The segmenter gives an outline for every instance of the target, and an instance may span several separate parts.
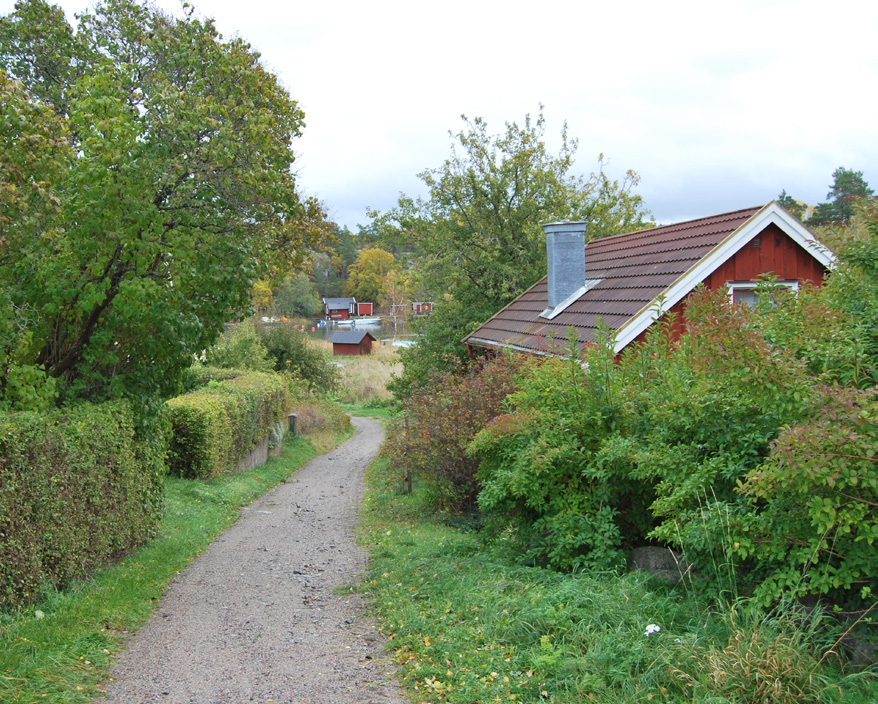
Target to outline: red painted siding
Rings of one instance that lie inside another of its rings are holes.
[[[357,314],[361,316],[366,315],[373,315],[373,303],[357,303]]]
[[[355,356],[371,354],[372,348],[372,340],[367,335],[359,345],[347,344],[333,343],[333,354],[343,356]]]
[[[801,285],[807,282],[822,285],[827,272],[822,265],[775,225],[771,224],[707,277],[702,283],[711,290],[723,289],[730,281],[754,281],[761,275],[771,273],[781,280],[798,280]],[[683,312],[688,295],[668,310],[676,316],[673,329],[675,340],[686,330],[686,320]],[[635,338],[634,342],[644,342],[649,329]],[[758,246],[753,245],[758,239]]]
[[[773,273],[778,279],[797,280],[801,283],[808,281],[818,284],[822,283],[826,273],[822,265],[776,226],[771,224],[737,252],[737,253],[705,279],[705,285],[712,290],[725,286],[728,281],[753,281],[763,274]]]

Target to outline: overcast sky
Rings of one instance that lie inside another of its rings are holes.
[[[579,142],[575,172],[589,174],[603,152],[614,178],[633,168],[642,178],[638,191],[661,224],[767,203],[783,190],[811,204],[824,200],[836,166],[860,170],[878,191],[878,53],[875,49],[878,5],[874,0],[679,1],[630,0],[626,2],[451,0],[432,2],[377,0],[192,0],[199,13],[214,17],[224,36],[238,35],[251,43],[305,111],[307,127],[296,145],[301,190],[324,201],[333,220],[353,229],[368,222],[366,207],[389,210],[401,192],[415,196],[425,193],[416,174],[441,165],[450,152],[450,132],[462,129],[461,114],[484,117],[493,133],[545,106],[549,147],[556,152],[562,123]],[[90,0],[60,0],[69,17],[91,5]],[[0,0],[0,15],[12,12],[14,0]],[[160,0],[161,8],[179,10],[179,0]]]

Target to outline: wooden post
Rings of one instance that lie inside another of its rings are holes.
[[[412,471],[406,459],[408,451],[408,427],[407,414],[404,414],[404,425],[405,441],[403,453],[403,458],[405,470],[404,475],[405,487],[406,493],[411,494],[413,490]]]

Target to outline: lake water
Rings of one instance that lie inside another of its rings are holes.
[[[404,345],[411,345],[415,343],[415,335],[406,321],[399,321],[395,328],[392,319],[386,318],[375,324],[357,324],[355,328],[348,326],[339,327],[331,324],[320,327],[318,319],[309,321],[306,327],[307,334],[316,339],[330,339],[333,333],[338,330],[349,330],[354,329],[368,331],[377,339],[386,341],[393,340],[395,344]]]

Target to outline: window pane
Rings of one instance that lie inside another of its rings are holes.
[[[734,291],[734,303],[740,305],[746,305],[752,307],[756,307],[758,300],[758,296],[756,290],[752,289],[736,289]]]

